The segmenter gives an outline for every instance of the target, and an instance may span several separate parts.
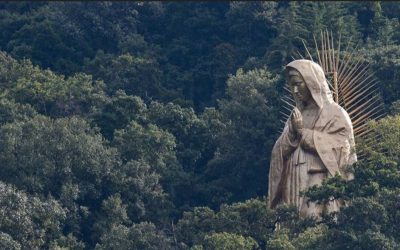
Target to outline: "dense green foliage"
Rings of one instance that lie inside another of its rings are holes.
[[[294,249],[398,249],[400,245],[400,142],[400,60],[400,43],[399,4],[389,2],[189,2],[185,3],[171,2],[1,2],[0,10],[0,249]],[[299,218],[294,207],[284,205],[273,211],[266,207],[267,181],[270,152],[282,126],[279,120],[284,79],[281,71],[296,50],[302,50],[302,38],[309,45],[313,44],[312,35],[323,29],[330,29],[354,46],[358,43],[358,56],[370,65],[378,79],[385,104],[391,115],[370,125],[374,135],[382,139],[371,147],[362,140],[357,145],[367,155],[354,166],[355,180],[349,183],[338,177],[327,180],[322,186],[310,189],[307,195],[316,201],[325,202],[333,197],[343,199],[348,205],[338,214],[325,217],[319,221]]]

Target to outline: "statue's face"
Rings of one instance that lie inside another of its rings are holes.
[[[288,72],[288,83],[291,90],[293,96],[298,100],[304,103],[308,103],[312,98],[311,94],[303,78],[299,72],[295,69],[290,69]]]

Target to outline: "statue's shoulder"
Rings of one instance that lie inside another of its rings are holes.
[[[341,116],[343,115],[347,117],[348,115],[347,111],[341,106],[335,102],[331,102],[325,106],[326,112],[328,112],[332,115],[337,115]]]
[[[342,120],[342,119],[347,122],[345,123],[350,123],[351,125],[351,120],[347,111],[341,106],[335,102],[333,102],[326,105],[326,109],[325,111],[329,117],[334,118],[337,120]]]

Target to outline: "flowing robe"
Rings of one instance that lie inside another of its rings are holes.
[[[311,128],[305,128],[301,139],[291,139],[289,135],[288,120],[286,123],[283,133],[277,141],[273,149],[270,169],[269,182],[269,192],[270,206],[273,207],[282,202],[296,205],[299,209],[300,215],[305,216],[317,216],[323,212],[328,212],[337,211],[339,205],[337,200],[324,206],[308,202],[306,198],[301,196],[300,192],[312,186],[321,184],[323,179],[338,174],[349,180],[353,178],[352,174],[347,171],[347,167],[357,160],[354,150],[354,141],[352,127],[350,119],[347,114],[340,106],[335,103],[331,103],[322,108],[315,119],[315,121]]]

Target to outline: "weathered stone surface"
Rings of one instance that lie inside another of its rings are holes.
[[[309,60],[294,60],[286,66],[288,84],[291,89],[296,105],[287,121],[283,132],[275,144],[272,152],[269,176],[269,205],[272,209],[281,203],[295,204],[298,208],[301,216],[319,216],[323,213],[338,211],[341,201],[335,200],[327,204],[318,204],[308,201],[307,197],[300,196],[300,192],[314,185],[320,185],[324,179],[339,174],[349,181],[354,176],[347,171],[349,166],[355,162],[357,158],[354,148],[354,138],[352,124],[348,114],[344,109],[334,102],[322,69],[319,65]]]

